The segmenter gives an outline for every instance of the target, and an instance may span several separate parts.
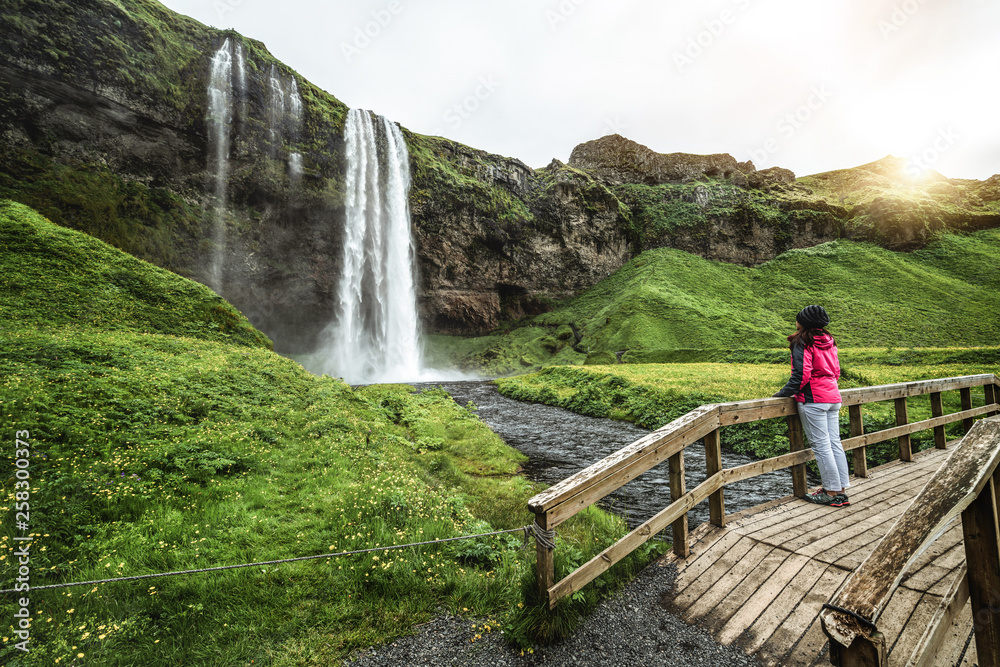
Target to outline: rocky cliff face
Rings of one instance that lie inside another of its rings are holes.
[[[213,55],[227,39],[239,45],[246,72],[234,97],[226,191],[221,292],[285,351],[309,351],[331,316],[340,268],[343,229],[344,105],[276,60],[261,44],[232,32],[217,31],[173,13],[152,0],[21,0],[0,15],[0,97],[0,195],[30,204],[57,223],[85,231],[138,256],[207,283],[210,263],[219,246],[212,237],[213,178],[211,171],[207,90]],[[517,160],[486,153],[443,139],[406,132],[412,175],[410,203],[418,251],[419,299],[425,331],[465,334],[485,332],[505,320],[546,311],[555,300],[595,284],[644,249],[668,245],[716,259],[754,266],[786,250],[845,236],[870,239],[892,247],[918,246],[938,229],[997,225],[999,184],[943,179],[914,188],[893,180],[893,165],[881,163],[797,180],[789,170],[758,170],[727,155],[660,154],[616,135],[580,145],[568,161],[533,170]],[[301,116],[292,132],[274,114],[275,81],[301,94]]]
[[[308,351],[330,319],[341,262],[343,226],[343,127],[346,107],[273,58],[262,45],[234,33],[213,30],[171,12],[152,0],[55,2],[26,1],[0,18],[0,26],[10,38],[0,48],[0,85],[5,102],[0,118],[0,194],[32,205],[58,223],[85,231],[147,260],[206,283],[216,245],[212,237],[213,182],[208,134],[207,93],[212,56],[227,38],[240,45],[246,80],[234,94],[225,206],[226,239],[220,291],[285,351]],[[503,320],[545,310],[549,302],[597,282],[630,257],[625,214],[612,195],[583,174],[535,172],[516,160],[492,155],[444,140],[407,133],[413,177],[411,204],[419,257],[420,303],[426,330],[455,333],[484,332]],[[302,91],[303,123],[297,133],[274,132],[273,77]],[[292,153],[301,155],[301,178],[289,171]]]
[[[933,172],[917,180],[907,174],[905,161],[890,156],[866,165],[797,179],[791,170],[775,167],[758,171],[751,162],[737,162],[731,155],[660,154],[616,134],[576,146],[569,164],[594,176],[628,207],[632,226],[636,231],[636,250],[670,246],[712,259],[752,266],[768,261],[788,249],[809,247],[839,238],[869,241],[897,251],[922,247],[940,230],[969,231],[1000,225],[1000,200],[996,188],[997,175],[985,182],[946,178]]]

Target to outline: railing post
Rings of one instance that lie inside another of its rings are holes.
[[[536,581],[540,602],[547,605],[549,601],[548,591],[554,585],[554,565],[553,550],[542,544],[540,540],[536,540]],[[547,513],[535,514],[535,523],[543,530],[548,530]]]
[[[941,392],[932,392],[930,397],[932,412],[932,417],[938,417],[943,416],[943,410]],[[938,426],[933,429],[934,433],[935,447],[939,449],[945,449],[946,445],[945,426]]]
[[[967,387],[959,390],[960,392],[962,410],[972,410],[971,388]],[[963,433],[968,433],[974,423],[974,418],[971,417],[963,419]]]
[[[830,662],[838,667],[880,667],[887,664],[887,652],[883,634],[875,632],[870,640],[864,636],[858,635],[848,648],[843,647],[835,641],[830,640]]]
[[[849,406],[849,429],[850,437],[856,437],[864,434],[864,429],[862,411],[862,405],[858,404]],[[867,478],[868,474],[866,452],[865,446],[853,449],[853,466],[854,474],[858,477]]]
[[[971,602],[978,660],[980,665],[1000,665],[1000,591],[1000,533],[998,529],[996,497],[998,477],[997,472],[969,507],[962,512],[962,519],[967,567],[967,578]]]
[[[895,399],[895,408],[896,426],[902,426],[908,424],[908,413],[906,397],[902,397]],[[912,462],[912,448],[910,434],[899,435],[898,442],[900,460],[907,462]]]
[[[791,452],[800,451],[804,449],[803,433],[800,419],[797,413],[787,416],[790,450]],[[792,477],[793,487],[793,495],[797,497],[804,497],[807,493],[807,485],[805,464],[799,464],[790,467]]]
[[[715,430],[705,436],[704,441],[706,457],[706,472],[708,478],[722,470],[722,461],[719,428]],[[724,490],[721,488],[709,496],[710,512],[710,520],[713,525],[722,527],[726,526],[725,513]]]
[[[986,405],[997,404],[1000,393],[1000,387],[993,384],[986,384],[984,387],[984,397]],[[994,411],[986,414],[985,416],[989,417],[1000,413]]]
[[[675,501],[686,493],[683,449],[668,458],[671,501]],[[687,558],[689,554],[688,533],[688,521],[686,512],[672,524],[672,536],[674,553],[680,558]]]

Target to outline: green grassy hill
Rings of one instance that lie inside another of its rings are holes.
[[[414,394],[406,386],[377,386],[354,390],[339,380],[311,375],[295,362],[271,352],[269,341],[212,291],[123,253],[81,233],[59,228],[22,205],[0,201],[1,406],[7,439],[1,463],[12,472],[17,458],[27,459],[28,485],[9,473],[0,482],[0,569],[6,586],[14,581],[16,537],[30,536],[31,586],[292,558],[439,539],[523,526],[531,520],[525,504],[536,488],[516,472],[524,458],[441,390]],[[523,591],[533,587],[534,558],[516,535],[213,573],[30,592],[30,652],[16,650],[14,597],[0,596],[0,664],[15,666],[90,665],[334,665],[360,648],[390,640],[443,610],[477,619],[479,632],[505,629],[525,642],[552,630],[538,625]],[[624,522],[597,510],[584,513],[559,534],[565,548],[557,561],[560,573],[625,533]],[[27,530],[15,525],[16,503],[27,503]],[[654,549],[611,576],[616,580],[656,554]],[[589,593],[572,614],[595,603],[597,594]]]
[[[785,253],[760,267],[748,268],[708,260],[673,249],[657,249],[645,252],[604,281],[548,313],[516,323],[492,336],[458,341],[433,340],[436,352],[503,375],[548,363],[595,363],[715,360],[735,349],[780,348],[794,328],[794,316],[805,304],[824,304],[833,319],[830,327],[843,347],[940,347],[996,345],[995,332],[987,323],[1000,321],[1000,230],[987,230],[963,236],[943,235],[924,249],[910,253],[894,252],[869,244],[841,240]]]
[[[0,304],[0,317],[7,325],[32,326],[41,329],[66,326],[107,331],[172,334],[271,349],[271,342],[250,324],[242,314],[207,287],[140,260],[93,237],[55,225],[28,207],[11,201],[0,200],[0,289],[4,297]]]

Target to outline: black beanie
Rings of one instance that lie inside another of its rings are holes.
[[[809,305],[804,308],[797,314],[796,319],[806,329],[818,329],[826,327],[831,320],[823,307],[818,305]]]

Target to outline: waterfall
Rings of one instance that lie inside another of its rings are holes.
[[[268,80],[269,133],[270,139],[269,151],[272,158],[277,158],[283,149],[284,141],[295,143],[299,142],[303,120],[303,103],[294,75],[290,77],[289,84],[285,85],[277,68],[271,64]],[[302,173],[302,157],[300,153],[294,152],[288,154],[288,173],[294,185]]]
[[[206,116],[209,144],[208,167],[213,179],[213,196],[211,234],[214,247],[209,269],[209,284],[220,295],[223,287],[223,271],[226,243],[226,208],[228,189],[230,134],[233,112],[233,88],[232,83],[233,57],[230,41],[228,37],[212,58],[208,90],[208,106]]]
[[[297,141],[299,132],[301,127],[303,112],[303,105],[301,96],[299,92],[296,80],[293,75],[289,84],[288,105],[288,115],[291,121],[294,135],[293,140]]]
[[[286,99],[288,104],[287,116],[291,126],[290,139],[294,144],[300,140],[301,128],[303,121],[303,102],[294,76],[292,76],[289,86],[289,92]],[[303,162],[301,152],[290,152],[288,158],[288,172],[293,188],[297,187],[303,172]]]
[[[240,117],[241,121],[245,121],[246,117],[247,103],[247,94],[246,71],[242,45],[237,41],[235,52],[235,60],[236,70],[235,74],[236,82],[236,88],[239,94],[240,106]]]
[[[354,108],[349,113],[345,130],[347,165],[343,261],[334,322],[326,331],[327,339],[322,353],[322,372],[341,377],[351,383],[392,382],[418,379],[421,373],[415,289],[414,248],[408,209],[408,194],[410,182],[408,150],[399,128],[384,117]]]
[[[293,152],[289,154],[288,167],[288,175],[293,188],[297,186],[301,179],[303,171],[303,162],[301,153]]]

